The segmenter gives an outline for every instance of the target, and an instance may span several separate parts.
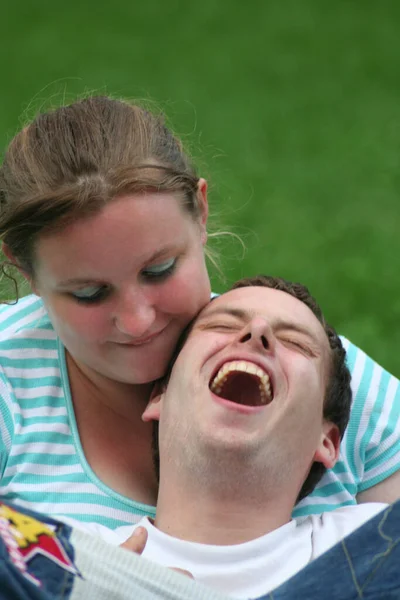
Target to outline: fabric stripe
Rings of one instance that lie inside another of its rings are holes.
[[[389,375],[388,373],[384,372],[383,379],[385,379],[385,391],[384,403],[385,409],[381,414],[386,416],[383,422],[383,433],[378,427],[374,432],[370,440],[370,451],[366,461],[371,461],[370,456],[379,456],[385,453],[396,442],[396,438],[400,438],[400,387],[399,382]]]
[[[26,452],[24,455],[24,461],[21,462],[21,454],[9,455],[7,463],[7,467],[16,466],[18,472],[24,471],[30,464],[51,465],[53,469],[66,465],[81,465],[77,454],[72,452],[68,454],[64,453],[62,455],[55,452],[49,454],[45,454],[30,452]]]
[[[51,464],[44,464],[26,463],[25,461],[23,468],[24,475],[42,475],[54,477],[55,470],[54,469],[54,462]],[[80,473],[79,463],[76,463],[71,465],[57,465],[57,477],[73,474]],[[18,461],[18,463],[7,467],[4,473],[4,478],[9,478],[21,472],[21,467]]]
[[[63,389],[51,383],[50,385],[43,385],[43,381],[39,381],[37,386],[36,384],[34,388],[17,387],[19,386],[14,387],[13,390],[16,398],[21,401],[21,404],[24,405],[24,401],[34,399],[36,400],[35,407],[44,406],[42,407],[49,406],[49,409],[53,408],[52,405],[53,400],[59,398],[63,399]],[[30,403],[26,406],[31,405]]]

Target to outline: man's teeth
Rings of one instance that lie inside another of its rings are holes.
[[[267,404],[266,403],[272,400],[272,394],[270,380],[269,376],[259,367],[252,363],[244,361],[234,361],[225,363],[215,376],[210,387],[211,391],[217,395],[221,393],[223,386],[227,380],[230,373],[238,371],[248,373],[257,377],[259,382],[259,387],[261,403]]]

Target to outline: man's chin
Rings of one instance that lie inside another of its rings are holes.
[[[211,452],[222,453],[235,453],[239,455],[251,457],[259,452],[263,445],[258,431],[236,427],[224,428],[219,430],[215,427],[201,436],[203,448],[209,448]]]

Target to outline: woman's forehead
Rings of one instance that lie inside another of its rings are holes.
[[[101,271],[110,267],[111,271],[119,270],[122,263],[128,267],[130,262],[133,266],[142,262],[161,259],[170,252],[184,244],[194,227],[193,219],[181,208],[180,203],[173,195],[155,194],[120,198],[110,203],[101,211],[90,217],[76,221],[60,231],[41,237],[38,242],[36,255],[39,261],[53,270],[62,271],[88,270],[89,276],[102,276]]]

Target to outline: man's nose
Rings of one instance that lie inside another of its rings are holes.
[[[133,338],[139,338],[145,335],[150,329],[156,317],[156,311],[151,302],[147,299],[145,295],[138,292],[132,293],[127,292],[119,300],[114,313],[114,322],[118,330],[122,333]]]
[[[260,349],[272,351],[274,347],[274,337],[272,329],[265,319],[261,317],[253,317],[249,323],[245,327],[240,334],[239,343],[244,344],[249,344]]]

